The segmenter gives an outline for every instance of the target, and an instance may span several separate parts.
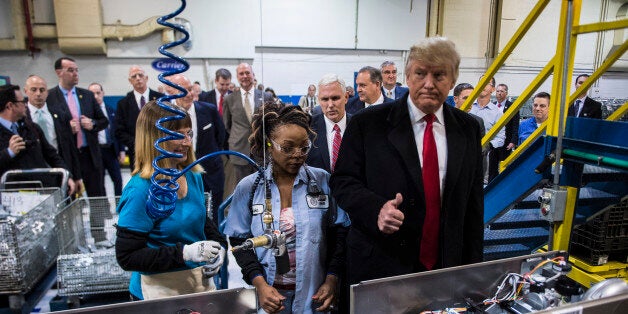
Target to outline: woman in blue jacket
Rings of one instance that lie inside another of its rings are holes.
[[[285,253],[279,255],[276,247],[258,247],[253,250],[236,250],[233,255],[241,268],[245,282],[256,286],[260,310],[269,313],[309,313],[330,311],[335,304],[337,282],[344,265],[344,240],[349,220],[345,212],[336,208],[329,192],[328,180],[330,175],[325,170],[306,166],[305,161],[312,144],[308,136],[314,132],[310,128],[310,117],[297,106],[268,103],[253,117],[253,133],[249,139],[252,155],[261,160],[267,165],[263,174],[255,173],[245,178],[237,185],[226,222],[225,234],[230,237],[231,245],[238,246],[248,239],[274,230],[279,238],[285,237]],[[273,219],[272,230],[267,229],[262,219],[268,197]],[[282,258],[286,266],[280,265]]]

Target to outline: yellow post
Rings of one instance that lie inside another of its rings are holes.
[[[574,217],[578,194],[578,188],[571,187],[567,187],[567,193],[565,210],[564,217],[563,221],[559,223],[554,223],[553,234],[553,247],[548,250],[561,250],[568,251],[569,247],[570,236]]]
[[[566,86],[564,99],[568,99],[566,95],[569,95],[573,65],[577,40],[577,34],[571,34],[569,47],[565,47],[566,33],[564,30],[571,29],[573,25],[578,25],[579,23],[581,8],[581,0],[572,0],[574,1],[563,0],[561,8],[561,18],[559,24],[559,28],[556,55],[556,61],[552,87],[547,130],[547,135],[553,136],[557,137],[559,132],[564,132],[559,129],[560,108],[564,108],[563,125],[566,120],[567,104],[561,104],[560,102],[563,97],[563,81]],[[573,6],[572,15],[572,24],[568,24],[568,8],[571,1]],[[567,59],[562,57],[567,55]],[[565,68],[567,62],[566,71]]]

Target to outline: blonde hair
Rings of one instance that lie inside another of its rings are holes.
[[[437,36],[426,38],[417,44],[411,47],[406,64],[406,73],[409,73],[411,61],[418,61],[429,65],[449,67],[455,83],[459,75],[460,54],[456,50],[455,45],[452,41],[444,37]]]
[[[152,175],[154,171],[152,163],[155,158],[162,154],[154,148],[155,141],[162,137],[167,136],[164,132],[158,129],[155,125],[158,119],[168,116],[173,116],[174,114],[162,108],[154,100],[147,103],[141,110],[138,116],[136,125],[135,148],[135,164],[132,175],[139,174],[141,178],[149,179]],[[172,120],[164,123],[161,125],[170,130],[178,130],[182,128],[191,128],[192,124],[189,115],[186,115],[184,119]],[[187,159],[179,165],[181,169],[193,163],[196,159],[192,146],[190,144],[187,154]],[[163,159],[158,162],[159,167],[167,168],[167,159]],[[202,172],[203,168],[198,164],[190,169],[194,172]],[[174,104],[166,103],[169,106],[179,110],[185,112],[182,108]]]

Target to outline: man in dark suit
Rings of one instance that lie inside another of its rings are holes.
[[[109,123],[96,102],[93,93],[88,90],[77,87],[79,77],[78,72],[78,67],[73,59],[64,56],[55,61],[55,71],[59,80],[59,85],[49,90],[47,104],[61,107],[66,113],[70,113],[73,118],[70,122],[74,134],[71,138],[76,144],[79,151],[79,160],[83,181],[87,195],[93,197],[106,195],[102,171],[102,158],[97,136],[99,131],[107,127]]]
[[[231,82],[231,73],[227,69],[221,68],[216,71],[215,76],[215,88],[208,92],[202,92],[199,96],[199,101],[216,105],[219,113],[222,118],[223,113],[223,109],[224,99],[227,95],[231,93],[229,90],[229,85]]]
[[[97,102],[102,112],[109,119],[109,126],[99,132],[98,137],[103,163],[103,176],[106,169],[113,184],[114,191],[114,195],[119,196],[122,194],[122,180],[120,162],[124,160],[125,155],[114,135],[116,126],[115,117],[115,109],[105,104],[104,99],[104,90],[101,84],[97,83],[91,83],[88,87],[89,90],[93,92]]]
[[[134,169],[134,159],[135,135],[136,121],[140,110],[142,106],[152,100],[155,100],[164,95],[147,87],[148,77],[142,68],[137,65],[132,65],[129,70],[129,75],[128,79],[134,89],[126,94],[127,95],[118,102],[116,112],[116,125],[115,136],[120,143],[127,147],[127,154],[129,158],[129,163],[131,171]]]
[[[0,88],[0,177],[8,170],[21,169],[46,168],[53,167],[69,169],[58,154],[56,150],[53,146],[49,144],[41,128],[29,119],[27,119],[27,105],[18,85],[5,85]],[[68,179],[68,193],[72,195],[76,187],[74,180]],[[55,182],[42,182],[46,186],[55,186]]]
[[[601,103],[590,98],[587,95],[588,90],[584,90],[575,101],[574,103],[569,106],[568,111],[568,116],[572,116],[582,118],[602,119],[602,114]],[[589,74],[581,74],[577,76],[575,83],[575,88],[577,89],[589,78]]]
[[[429,37],[410,49],[405,73],[410,93],[394,102],[368,108],[353,116],[347,128],[335,170],[331,177],[330,186],[338,205],[349,214],[351,221],[347,242],[348,284],[355,284],[361,281],[483,261],[483,228],[482,157],[480,143],[480,124],[471,116],[444,103],[458,76],[460,58],[452,41],[439,37]]]
[[[395,100],[401,98],[404,94],[408,92],[408,88],[401,86],[397,84],[397,69],[395,63],[391,61],[385,61],[381,64],[380,69],[383,79],[382,92],[386,97]]]
[[[354,114],[367,107],[384,103],[390,102],[393,100],[383,95],[382,90],[382,75],[380,70],[369,66],[365,66],[359,70],[356,80],[358,96],[350,99],[349,100],[346,106],[347,113]]]
[[[39,125],[49,144],[53,146],[64,161],[70,173],[70,180],[69,185],[76,185],[76,190],[68,191],[70,196],[81,189],[82,183],[82,178],[77,146],[71,139],[73,135],[70,123],[72,116],[61,106],[53,104],[47,104],[46,100],[48,96],[48,89],[46,81],[38,75],[32,75],[27,78],[24,89],[28,100],[27,110],[29,114],[30,120]]]
[[[239,152],[247,156],[250,156],[250,146],[248,139],[252,132],[251,122],[252,116],[264,102],[273,100],[271,95],[255,88],[254,83],[255,75],[251,66],[247,63],[241,63],[236,67],[237,78],[240,85],[240,89],[230,94],[225,98],[223,112],[223,120],[228,134],[228,146],[230,150]],[[231,194],[236,185],[241,179],[254,172],[255,168],[242,158],[230,156],[227,167],[232,167],[234,173],[229,177],[225,178],[226,182],[224,191],[226,195]]]
[[[503,146],[497,147],[489,157],[489,182],[499,174],[499,162],[506,159],[519,142],[518,135],[520,116],[518,111],[505,126],[505,138]],[[505,113],[512,104],[512,102],[508,100],[508,86],[502,83],[497,85],[496,90],[496,106]]]
[[[197,159],[214,152],[222,150],[226,136],[224,125],[214,104],[193,101],[192,88],[192,82],[182,74],[178,74],[168,77],[170,81],[182,87],[188,91],[187,95],[181,98],[178,98],[173,102],[186,110],[192,121],[192,129],[193,133],[192,144]],[[204,169],[204,173],[202,174],[204,190],[212,195],[212,212],[214,221],[218,224],[217,209],[223,198],[223,192],[225,177],[222,161],[220,157],[215,157],[204,160],[200,163]],[[166,92],[171,95],[179,94],[180,91],[167,85]]]
[[[333,171],[338,154],[341,141],[348,122],[351,118],[345,113],[345,108],[347,101],[347,93],[344,80],[343,80],[335,74],[327,74],[321,78],[318,84],[318,99],[322,112],[321,114],[317,114],[312,117],[311,126],[316,134],[315,139],[311,139],[313,144],[306,161],[307,165],[324,169],[331,173]]]

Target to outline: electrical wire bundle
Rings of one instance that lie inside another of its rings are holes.
[[[495,295],[492,298],[483,300],[483,303],[486,305],[498,303],[506,301],[512,301],[516,300],[522,296],[522,292],[524,288],[536,283],[536,280],[533,276],[538,270],[543,268],[544,265],[551,263],[562,267],[566,265],[565,257],[560,256],[553,258],[544,260],[538,264],[530,271],[522,275],[517,273],[508,273],[497,288]],[[554,276],[550,277],[545,280],[546,283],[555,280],[563,274],[562,272],[557,272]]]

